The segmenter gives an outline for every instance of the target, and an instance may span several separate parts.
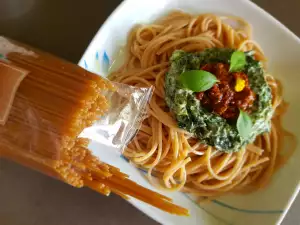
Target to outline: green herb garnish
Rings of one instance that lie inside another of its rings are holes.
[[[235,72],[243,70],[246,64],[246,56],[244,52],[239,51],[235,51],[231,56],[230,63],[230,72]]]
[[[202,70],[189,70],[191,71],[186,71],[181,74],[179,78],[184,87],[191,90],[195,92],[201,92],[205,91],[209,89],[217,82],[218,82],[217,78],[212,74],[206,71]]]
[[[237,122],[237,129],[240,135],[243,139],[247,140],[248,138],[251,134],[252,128],[253,126],[251,118],[247,113],[241,110],[240,109],[240,113]]]

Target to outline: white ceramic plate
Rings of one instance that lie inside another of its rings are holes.
[[[218,14],[229,14],[239,16],[250,22],[254,29],[254,39],[261,45],[269,59],[269,71],[283,82],[285,99],[291,104],[284,121],[284,126],[300,137],[300,129],[298,117],[299,108],[298,99],[300,95],[300,89],[298,85],[300,81],[299,73],[300,69],[300,40],[290,31],[270,15],[248,0],[126,0],[118,7],[103,25],[94,38],[80,61],[79,65],[93,72],[106,76],[109,68],[121,47],[125,45],[127,36],[132,27],[138,23],[150,23],[155,19],[171,10],[178,9],[197,14],[210,12]],[[298,191],[300,178],[299,167],[300,150],[299,147],[290,160],[275,176],[269,187],[264,190],[246,196],[230,196],[222,198],[207,205],[199,205],[188,196],[181,193],[162,193],[173,198],[174,202],[190,209],[191,217],[179,217],[170,215],[134,199],[130,200],[132,204],[154,219],[163,224],[215,225],[217,224],[266,225],[280,224]],[[117,153],[111,149],[103,149],[99,151],[92,143],[91,147],[101,160],[117,166],[124,172],[130,175],[131,179],[148,188],[153,189],[146,180],[143,173],[135,168]]]

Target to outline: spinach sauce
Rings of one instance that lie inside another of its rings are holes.
[[[166,76],[165,81],[166,103],[174,114],[179,127],[184,129],[193,134],[205,144],[213,146],[220,151],[231,152],[239,151],[245,145],[254,141],[256,136],[262,133],[270,131],[270,122],[273,112],[271,103],[272,99],[271,91],[264,77],[264,71],[259,61],[256,61],[253,56],[253,52],[245,52],[247,62],[243,72],[248,75],[250,88],[256,93],[257,97],[254,104],[252,113],[250,114],[253,125],[251,133],[247,139],[243,139],[238,132],[235,124],[231,124],[225,119],[216,114],[209,112],[201,106],[201,102],[196,98],[194,92],[183,87],[179,79],[179,75],[188,70],[198,70],[202,66],[209,63],[223,63],[230,64],[230,60],[232,53],[236,50],[224,48],[222,49],[216,48],[212,48],[199,53],[187,53],[183,51],[175,51],[171,58],[171,66]]]

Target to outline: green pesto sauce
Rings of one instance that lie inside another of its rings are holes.
[[[254,109],[250,115],[253,125],[251,133],[248,139],[243,139],[238,132],[235,124],[228,123],[227,120],[214,113],[209,112],[201,106],[201,102],[197,99],[192,91],[184,88],[178,78],[181,73],[190,70],[197,70],[202,66],[208,63],[223,63],[230,64],[230,59],[234,49],[222,49],[212,48],[199,53],[187,53],[183,51],[175,51],[171,58],[171,66],[166,76],[165,84],[166,100],[167,104],[173,113],[177,121],[179,127],[185,129],[191,133],[205,144],[213,146],[219,150],[229,152],[239,151],[245,145],[254,141],[255,137],[259,134],[270,131],[270,122],[273,112],[271,103],[272,97],[270,88],[266,82],[264,76],[264,71],[259,61],[254,60],[252,51],[246,53],[247,64],[242,72],[248,75],[250,86],[257,96],[256,100],[254,104]]]

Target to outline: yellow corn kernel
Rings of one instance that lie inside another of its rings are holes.
[[[236,92],[240,92],[245,88],[245,84],[246,84],[245,80],[240,78],[237,78],[235,88],[234,88]]]

